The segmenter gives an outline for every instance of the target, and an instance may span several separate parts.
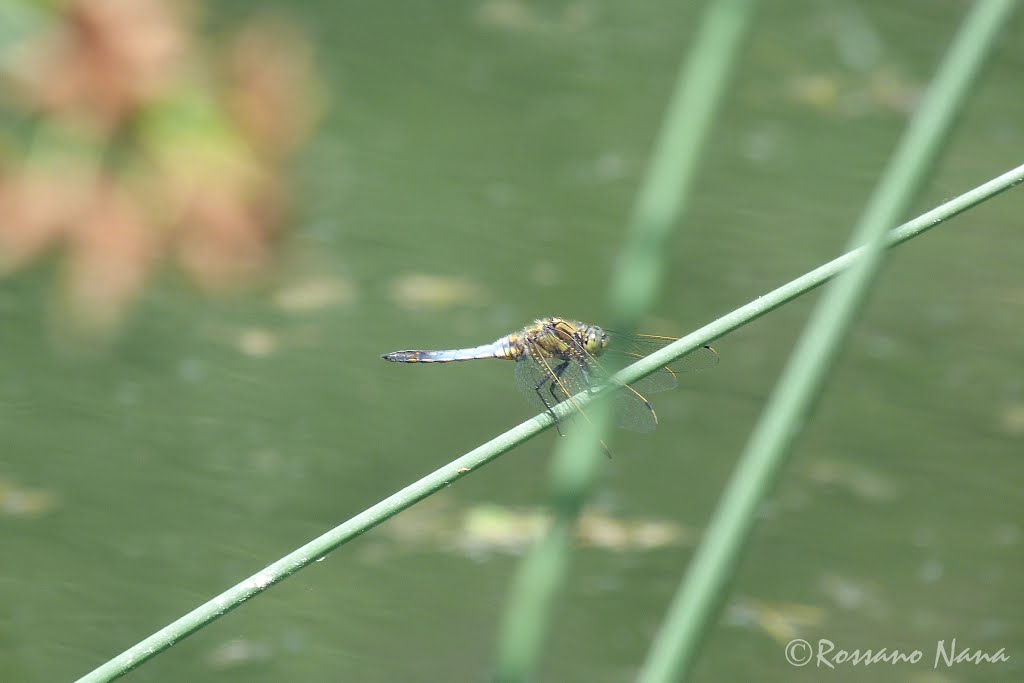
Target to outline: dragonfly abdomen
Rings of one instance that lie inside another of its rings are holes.
[[[394,362],[417,363],[439,363],[491,358],[506,359],[510,357],[507,337],[492,343],[470,348],[443,350],[408,350],[391,352],[382,356],[386,360]]]

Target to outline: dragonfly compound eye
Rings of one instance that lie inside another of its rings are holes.
[[[596,355],[602,352],[607,345],[607,334],[600,328],[592,325],[587,332],[584,341],[584,347],[587,352]]]

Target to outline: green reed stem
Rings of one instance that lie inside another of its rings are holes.
[[[886,228],[905,213],[930,173],[939,150],[949,138],[949,131],[1014,5],[1013,0],[982,0],[973,6],[867,206],[852,238],[852,245],[862,245],[859,257],[843,276],[831,284],[814,311],[751,437],[649,654],[638,680],[644,683],[665,683],[686,679],[693,667],[700,645],[720,607],[759,509],[785,464],[793,444],[824,385],[840,349],[879,272],[886,253]]]
[[[485,443],[409,485],[242,581],[149,636],[79,679],[83,682],[111,681],[123,675],[277,583],[404,510],[444,488],[553,426],[554,422],[550,414],[542,413]],[[628,383],[649,375],[691,351],[744,325],[823,284],[854,265],[864,252],[862,248],[845,254],[719,318],[672,344],[622,370],[615,379]],[[1024,181],[1023,164],[899,227],[886,236],[886,247],[896,246]],[[553,409],[559,419],[567,416],[576,409],[567,400]],[[589,395],[579,395],[576,400],[583,405],[590,401]]]
[[[550,415],[542,413],[485,443],[427,475],[301,547],[201,605],[108,661],[79,680],[91,683],[116,679],[275,584],[409,507],[437,492],[551,427],[555,423]],[[689,352],[750,322],[770,311],[816,288],[855,264],[864,251],[858,248],[756,299],[626,368],[615,377],[621,382],[633,382],[680,358]],[[891,247],[902,243],[1024,181],[1023,164],[903,225],[888,234],[886,244]],[[575,409],[567,400],[553,409],[559,418],[568,416]],[[591,397],[581,394],[577,400],[585,405]]]
[[[691,53],[680,70],[629,225],[610,293],[611,320],[617,329],[629,331],[651,306],[661,279],[668,239],[687,206],[703,146],[753,15],[754,0],[714,0],[707,7]],[[553,615],[555,600],[567,578],[575,522],[592,489],[603,460],[598,447],[606,437],[611,409],[607,400],[588,407],[585,417],[558,447],[551,465],[550,483],[553,523],[549,531],[528,551],[512,584],[499,638],[495,680],[506,683],[530,680],[536,670]]]

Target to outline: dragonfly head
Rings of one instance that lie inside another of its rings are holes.
[[[586,351],[592,355],[598,355],[604,351],[608,344],[608,335],[600,326],[592,325],[585,328],[583,338],[583,346]]]

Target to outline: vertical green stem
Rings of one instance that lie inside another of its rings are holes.
[[[752,15],[753,0],[716,0],[709,5],[691,55],[679,75],[628,230],[620,262],[610,292],[612,319],[619,329],[629,329],[652,305],[660,278],[667,239],[685,209],[700,152]],[[605,438],[610,407],[606,401],[588,405],[585,418],[556,452],[552,466],[551,486],[555,519],[552,529],[531,549],[513,583],[499,640],[496,680],[507,683],[529,680],[535,672],[552,616],[554,602],[568,571],[574,525],[595,481],[602,458],[596,445]]]

